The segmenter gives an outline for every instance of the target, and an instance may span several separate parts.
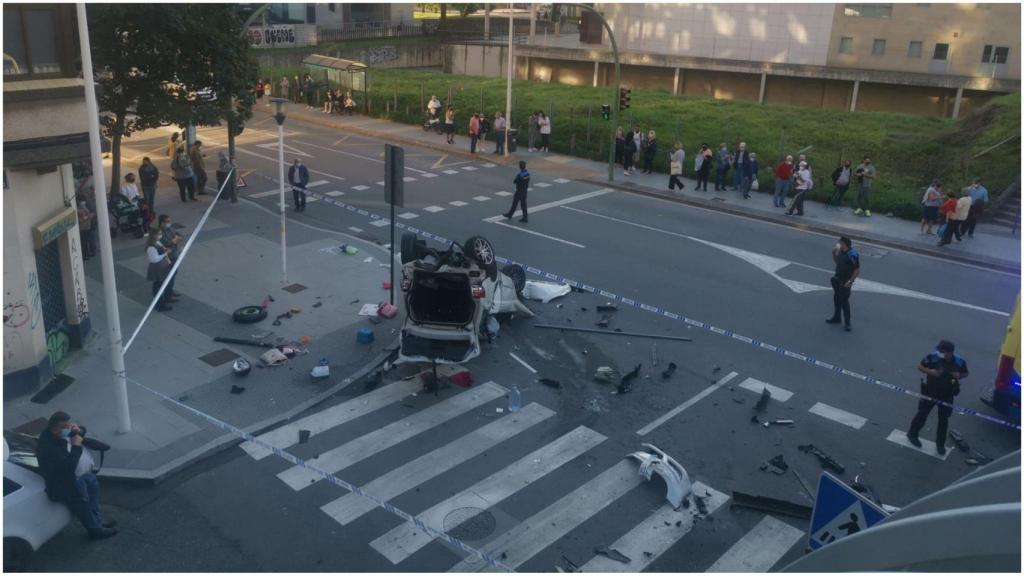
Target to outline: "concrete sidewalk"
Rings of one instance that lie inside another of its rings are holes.
[[[475,155],[468,153],[469,139],[463,135],[457,136],[455,145],[446,144],[443,135],[423,131],[421,127],[361,116],[326,115],[317,110],[310,110],[301,105],[292,105],[285,111],[290,119],[336,128],[341,132],[351,132],[383,139],[394,143],[411,145],[513,166],[519,160],[527,160],[530,169],[551,175],[579,180],[626,191],[815,232],[848,236],[855,240],[950,260],[1016,273],[1020,273],[1021,253],[1020,237],[1004,227],[983,222],[979,225],[974,238],[940,248],[936,245],[939,238],[921,234],[919,222],[908,221],[878,213],[868,218],[853,215],[852,208],[828,209],[821,203],[809,201],[805,204],[805,216],[785,216],[785,210],[772,207],[771,191],[764,190],[745,200],[739,192],[696,192],[694,179],[681,178],[687,187],[681,192],[668,190],[668,175],[636,173],[627,177],[617,166],[613,182],[609,183],[607,163],[552,153],[528,152],[522,135],[519,149],[507,159],[493,154],[494,141],[483,142],[478,148],[482,151]],[[256,109],[257,114],[271,114],[265,109]],[[693,151],[687,151],[687,162],[692,161]],[[847,193],[847,203],[855,195]]]
[[[220,200],[178,271],[175,289],[182,296],[170,312],[153,312],[125,359],[128,377],[201,411],[252,433],[288,418],[339,392],[384,361],[395,343],[401,316],[375,325],[357,313],[364,304],[387,301],[389,292],[381,287],[387,276],[388,251],[383,247],[343,234],[302,225],[302,214],[291,216],[288,225],[288,278],[290,290],[283,289],[278,215],[250,203]],[[84,348],[69,355],[63,373],[75,381],[45,404],[32,403],[28,397],[4,402],[5,429],[39,433],[41,422],[56,410],[67,411],[95,437],[112,444],[100,476],[157,480],[240,439],[129,382],[132,432],[117,435],[105,309],[99,257],[85,262],[93,332]],[[151,300],[151,285],[145,278],[144,241],[122,233],[113,242],[123,339],[127,342]],[[196,202],[181,203],[169,177],[161,176],[167,185],[158,190],[158,212],[170,214],[186,239],[213,198],[213,191]],[[213,342],[215,336],[298,344],[309,353],[297,355],[282,366],[263,368],[258,358],[265,348]],[[269,294],[268,318],[252,325],[232,322],[232,311],[244,305],[260,305]],[[316,382],[308,373],[324,356],[330,363],[330,378]],[[232,362],[240,356],[254,364],[250,374],[241,378],[232,373]],[[356,343],[356,330],[371,326],[377,339],[370,345]],[[295,307],[302,309],[274,326],[275,317]],[[339,248],[343,243],[358,247],[358,254],[346,255]],[[230,393],[233,384],[247,389],[241,394]],[[249,191],[262,190],[251,181]],[[269,189],[273,184],[253,179]]]

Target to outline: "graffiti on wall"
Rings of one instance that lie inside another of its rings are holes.
[[[397,60],[398,56],[396,48],[392,45],[386,46],[372,47],[360,52],[360,60],[364,63],[372,65],[376,64],[380,64]]]
[[[79,253],[78,239],[74,235],[70,235],[70,246],[75,308],[77,321],[80,323],[89,317],[86,294],[82,278],[84,278],[81,267],[81,260]]]
[[[56,365],[66,357],[70,349],[70,341],[63,325],[59,328],[54,330],[47,335],[47,351],[52,363]]]
[[[42,307],[38,275],[34,270],[28,273],[28,294],[30,302],[30,329],[35,330],[39,324],[42,314],[41,305]]]
[[[24,301],[19,301],[10,303],[4,305],[3,310],[3,322],[5,328],[16,329],[20,328],[28,323],[31,317],[31,309],[26,305]]]

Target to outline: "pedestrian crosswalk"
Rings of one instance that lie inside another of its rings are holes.
[[[449,547],[460,559],[447,560],[449,565],[423,566],[424,558],[444,558],[438,555],[420,556],[427,546],[446,546],[419,527],[423,525],[452,532],[460,527],[450,520],[470,510],[500,516],[492,532],[467,543],[512,569],[519,569],[563,538],[579,534],[581,526],[627,498],[640,497],[638,490],[654,490],[659,504],[628,516],[613,539],[588,547],[607,546],[628,557],[627,563],[596,553],[579,559],[583,572],[640,572],[675,546],[729,501],[727,493],[698,480],[693,483],[693,503],[677,510],[660,498],[664,485],[659,481],[645,482],[636,461],[625,457],[611,464],[596,465],[595,452],[608,438],[584,425],[552,433],[559,426],[555,411],[534,401],[511,413],[501,407],[509,390],[494,382],[418,399],[419,410],[382,426],[367,424],[396,405],[411,407],[407,401],[422,390],[417,378],[392,382],[274,429],[241,446],[254,460],[263,460],[273,452],[262,444],[284,450],[303,450],[299,443],[316,444],[317,454],[308,461],[318,472],[297,465],[276,474],[286,486],[298,493],[318,483],[321,471],[345,478],[345,470],[374,457],[374,463],[404,442],[421,443],[421,438],[480,414],[492,414],[482,425],[463,431],[448,442],[431,444],[429,451],[382,468],[360,486],[361,492],[393,503],[397,498],[417,522],[355,524],[378,508],[376,502],[356,493],[337,494],[337,487],[309,492],[316,501],[329,493],[331,500],[319,503],[321,511],[342,529],[351,530],[388,565],[416,566],[419,570],[464,572],[491,571],[490,565],[456,547]],[[793,546],[792,534],[802,531],[772,518],[774,538],[761,527],[736,544],[747,554],[752,542],[768,542],[770,550],[757,552],[757,570],[768,570]],[[500,506],[543,483],[543,500],[520,517],[501,511]],[[472,461],[487,468],[466,480],[463,466]],[[343,425],[346,431],[340,444],[332,448],[324,443]],[[446,489],[441,491],[419,491],[420,487],[441,479]],[[719,562],[728,566],[743,565],[727,553]],[[366,526],[381,526],[368,534]],[[560,482],[547,481],[556,475]]]

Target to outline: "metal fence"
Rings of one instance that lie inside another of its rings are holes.
[[[353,22],[339,28],[318,28],[318,43],[335,42],[349,40],[404,37],[413,36],[431,35],[437,33],[437,23],[432,21],[422,20],[415,23],[384,21]]]

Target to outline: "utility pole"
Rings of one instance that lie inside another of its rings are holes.
[[[285,181],[284,177],[283,124],[285,120],[285,115],[283,112],[283,106],[289,100],[281,98],[275,98],[270,101],[275,105],[276,111],[274,117],[278,125],[278,148],[280,197],[280,216],[281,220],[280,227],[282,258],[282,283],[287,284],[286,225]]]
[[[105,305],[107,320],[117,416],[117,432],[123,434],[132,431],[127,391],[127,385],[113,256],[107,208],[97,203],[96,210]],[[97,200],[106,197],[105,178],[101,154],[99,116],[85,3],[78,3],[76,7],[89,131],[93,185]]]
[[[618,101],[621,85],[621,80],[619,56],[617,45],[612,30],[602,15],[592,7],[584,4],[580,4],[576,7],[590,12],[597,16],[601,22],[603,27],[608,33],[612,48],[614,61],[614,71],[615,81],[611,113],[610,139],[608,169],[608,181],[612,182],[614,178],[615,144],[615,131],[618,124]]]
[[[511,1],[509,4],[509,28],[508,43],[507,66],[507,82],[506,97],[504,143],[503,150],[504,152],[503,157],[508,158],[510,154],[509,149],[510,131],[512,126],[511,121],[511,105],[512,91],[513,69],[514,60],[513,55],[514,21],[513,10],[513,5]]]
[[[238,130],[238,122],[235,118],[235,113],[233,109],[229,111],[227,119],[228,131],[228,155],[232,165],[235,165],[235,137]],[[270,6],[270,4],[263,4],[256,9],[242,25],[240,35],[243,39],[247,34],[249,26],[258,18],[263,15]],[[232,201],[237,201],[233,196]]]

